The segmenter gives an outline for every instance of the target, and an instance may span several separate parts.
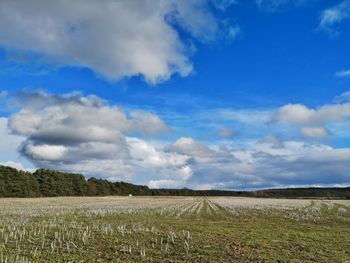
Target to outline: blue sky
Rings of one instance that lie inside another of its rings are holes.
[[[281,0],[234,1],[230,0],[152,1],[92,1],[85,9],[81,0],[70,4],[61,0],[51,7],[41,1],[31,0],[24,3],[20,1],[3,1],[0,5],[0,71],[1,163],[31,170],[40,167],[45,167],[83,173],[87,175],[146,184],[152,187],[190,187],[200,189],[251,189],[271,187],[318,185],[348,185],[350,181],[350,145],[349,141],[350,115],[350,74],[349,51],[350,1],[302,0],[297,1]]]

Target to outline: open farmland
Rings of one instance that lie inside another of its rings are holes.
[[[10,198],[0,199],[0,262],[345,262],[350,261],[350,201],[237,198],[223,197],[206,198],[188,197],[60,197],[58,198],[44,198],[24,199]]]

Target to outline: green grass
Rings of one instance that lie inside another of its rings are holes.
[[[342,205],[327,206],[321,205],[319,210],[314,211],[315,203],[311,203],[308,208],[291,210],[242,208],[234,210],[214,204],[209,200],[200,198],[190,200],[186,203],[178,205],[173,209],[148,208],[119,213],[101,214],[89,214],[89,208],[78,208],[71,210],[50,211],[50,206],[43,208],[43,214],[24,216],[25,212],[18,214],[14,213],[0,214],[0,262],[145,262],[345,262],[350,261],[350,234],[349,207]]]

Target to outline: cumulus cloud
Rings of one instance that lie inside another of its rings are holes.
[[[174,73],[186,77],[192,70],[192,64],[189,58],[188,47],[181,39],[176,29],[181,28],[194,38],[205,42],[214,40],[219,31],[219,21],[214,15],[207,1],[187,0],[139,0],[106,0],[102,1],[94,0],[77,0],[73,1],[61,0],[50,2],[39,0],[22,1],[18,0],[5,0],[0,2],[0,45],[10,50],[30,51],[35,53],[44,60],[60,65],[69,65],[87,67],[111,79],[117,79],[128,76],[141,75],[150,83],[155,83],[169,79]],[[231,1],[223,1],[219,0],[216,6],[229,6]]]
[[[22,92],[17,98],[17,104],[23,108],[17,113],[11,116],[9,122],[9,126],[14,133],[26,136],[37,142],[45,142],[61,144],[66,144],[88,142],[109,142],[120,141],[123,132],[130,132],[148,135],[162,134],[170,129],[156,115],[146,112],[130,112],[130,119],[127,114],[119,108],[115,106],[109,106],[102,100],[95,96],[89,96],[85,97],[78,94],[71,94],[60,96],[56,96],[40,92]]]
[[[308,123],[311,121],[315,111],[306,107],[305,105],[299,104],[287,104],[278,109],[274,117],[274,120],[282,121],[295,122],[293,123],[303,124]]]
[[[345,0],[340,3],[339,4],[329,8],[325,9],[322,13],[320,19],[319,27],[329,33],[333,35],[338,33],[337,29],[333,28],[340,23],[344,20],[349,18],[350,16],[350,2],[349,0]]]
[[[233,155],[224,147],[220,147],[219,149],[213,149],[204,144],[200,143],[189,137],[182,137],[176,141],[172,144],[166,147],[167,152],[173,152],[184,155],[190,156],[191,158],[190,162],[196,164],[203,164],[212,163],[215,165],[220,165],[220,163],[224,163],[228,161],[233,162],[235,159]]]
[[[165,152],[161,149],[157,149],[150,144],[144,141],[137,138],[127,138],[128,143],[130,147],[130,151],[132,156],[140,167],[149,168],[151,167],[158,171],[167,170],[167,173],[164,173],[164,176],[172,178],[176,175],[176,179],[181,180],[186,180],[192,176],[192,171],[186,163],[189,159],[188,156],[175,153]]]
[[[169,131],[168,126],[157,116],[149,112],[126,112],[115,106],[111,106],[96,96],[83,96],[77,93],[58,96],[40,92],[21,92],[14,101],[21,109],[10,117],[8,125],[12,133],[27,139],[21,145],[20,152],[37,166],[68,170],[77,169],[81,172],[96,174],[100,173],[112,178],[131,178],[133,174],[131,167],[134,160],[139,168],[143,165],[153,168],[157,167],[156,160],[160,162],[159,167],[166,166],[173,166],[174,170],[178,169],[181,175],[183,172],[181,159],[176,161],[170,154],[155,156],[156,150],[151,151],[147,143],[140,140],[136,142],[124,134],[129,133],[140,135],[158,135]],[[143,152],[142,156],[137,152],[147,148],[150,152]],[[105,168],[115,167],[109,170]]]
[[[184,137],[179,139],[165,148],[167,152],[181,154],[189,157],[187,164],[191,169],[193,175],[187,179],[187,185],[197,189],[203,182],[209,183],[224,180],[227,176],[235,176],[239,180],[240,175],[237,173],[234,175],[232,173],[239,170],[242,168],[239,161],[232,153],[229,149],[224,146],[220,146],[216,145],[212,146],[208,146],[188,137]]]
[[[324,105],[316,109],[309,108],[302,104],[288,104],[281,107],[276,111],[272,118],[273,121],[287,122],[302,126],[301,131],[302,134],[309,137],[324,137],[330,134],[323,126],[324,125],[331,122],[340,122],[345,120],[350,117],[350,103],[343,98],[347,95],[343,94],[342,98],[342,103],[339,103]]]
[[[311,125],[316,124],[320,124],[331,121],[333,122],[342,121],[350,116],[350,103],[342,103],[340,104],[333,104],[325,105],[317,109],[311,109],[301,104],[288,104],[279,108],[274,117],[275,120],[282,121],[287,121],[299,124]]]
[[[156,115],[148,112],[135,111],[130,113],[132,119],[130,127],[131,131],[136,131],[145,135],[156,135],[158,134],[170,132],[170,128],[164,124],[162,120]]]

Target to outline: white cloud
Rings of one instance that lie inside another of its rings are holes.
[[[224,162],[229,159],[232,161],[236,160],[227,149],[223,147],[219,149],[213,149],[204,144],[200,143],[189,137],[182,137],[177,140],[172,144],[166,147],[167,152],[173,152],[191,157],[190,162],[198,164],[214,163],[219,165],[221,161]]]
[[[336,25],[340,23],[344,20],[349,18],[350,16],[350,1],[348,0],[344,0],[346,1],[343,1],[337,5],[326,9],[322,12],[320,19],[319,27],[329,33],[333,35],[333,34],[337,34],[339,32],[333,27]]]
[[[313,121],[314,115],[315,115],[315,111],[311,109],[310,109],[305,106],[301,104],[287,104],[278,109],[274,117],[274,120],[292,122],[300,124],[308,124]]]
[[[285,105],[278,109],[273,117],[273,120],[278,121],[284,121],[304,125],[317,125],[322,124],[328,122],[337,122],[342,121],[350,116],[350,103],[342,103],[340,104],[331,104],[325,105],[317,109],[311,109],[302,104],[289,104]]]
[[[302,126],[301,131],[302,134],[309,137],[323,137],[330,134],[326,129],[322,126],[328,123],[338,122],[342,122],[350,117],[350,104],[346,99],[344,103],[344,97],[346,97],[346,93],[341,96],[341,103],[339,103],[324,105],[320,107],[315,109],[311,109],[302,104],[288,104],[281,107],[276,111],[272,118],[273,121],[286,122],[292,123],[297,125]],[[335,100],[339,102],[339,96]]]
[[[127,1],[121,0],[87,0],[77,0],[73,1],[61,0],[50,2],[39,0],[2,0],[0,4],[0,45],[11,50],[18,50],[34,52],[43,56],[44,60],[53,62],[60,65],[69,65],[87,67],[109,78],[114,79],[130,76],[141,75],[150,83],[155,83],[169,79],[174,73],[186,77],[192,70],[192,64],[189,58],[186,44],[181,40],[176,28],[178,26],[187,31],[194,38],[204,41],[212,41],[216,36],[219,30],[218,21],[214,16],[209,4],[203,0],[131,0]],[[224,6],[228,6],[230,1],[218,1]]]
[[[20,153],[37,166],[84,173],[89,176],[101,176],[113,180],[136,180],[146,176],[165,178],[171,177],[184,181],[192,176],[191,170],[186,164],[189,157],[175,153],[169,153],[157,149],[149,143],[136,137],[127,137],[124,133],[130,133],[141,135],[157,135],[170,130],[165,123],[156,115],[149,112],[137,111],[126,113],[117,107],[109,105],[104,101],[94,96],[85,97],[77,93],[59,96],[52,95],[42,92],[23,92],[13,101],[22,109],[9,118],[9,127],[12,132],[22,136],[27,139],[21,144]]]
[[[174,153],[165,152],[158,150],[150,144],[145,141],[135,138],[128,137],[127,142],[130,148],[131,155],[134,159],[138,161],[139,165],[146,167],[153,167],[157,169],[161,169],[165,167],[169,167],[176,168],[179,172],[179,176],[183,179],[187,179],[191,176],[191,172],[185,165],[189,158],[187,156]]]
[[[209,8],[205,3],[207,1],[195,1],[181,0],[179,1],[164,1],[170,10],[171,5],[175,6],[175,10],[172,10],[173,14],[171,15],[170,19],[174,19],[175,23],[179,23],[179,25],[189,32],[195,37],[203,40],[204,41],[212,41],[216,35],[218,31],[218,25],[216,20]]]
[[[27,136],[36,141],[66,144],[81,142],[111,142],[120,141],[123,132],[130,132],[147,135],[154,135],[166,132],[170,129],[161,121],[159,117],[151,113],[145,112],[130,112],[131,119],[119,108],[114,106],[109,106],[95,96],[84,97],[80,95],[75,94],[60,96],[51,96],[44,93],[32,92],[28,92],[19,97],[19,104],[23,103],[22,108],[19,112],[12,115],[9,121],[9,125],[12,131],[23,136]]]
[[[350,77],[350,70],[344,70],[336,72],[336,77]]]
[[[318,138],[322,138],[327,136],[331,133],[328,130],[322,127],[302,127],[300,130],[302,135],[303,135],[307,137]]]
[[[65,147],[61,145],[46,145],[48,144],[35,145],[28,143],[23,150],[26,155],[29,156],[33,159],[40,160],[52,161],[61,160],[61,159],[64,155],[66,151]]]
[[[148,112],[133,111],[130,114],[132,118],[131,128],[130,129],[146,135],[156,135],[158,134],[170,132],[170,128],[164,124],[162,120],[156,115]]]

